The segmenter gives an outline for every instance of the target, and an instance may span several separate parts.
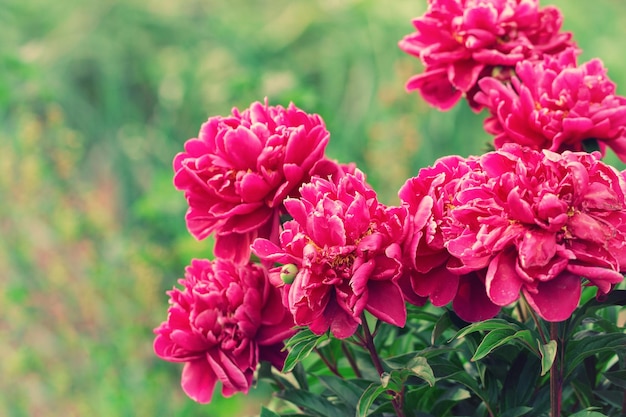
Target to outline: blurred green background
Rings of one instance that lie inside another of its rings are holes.
[[[166,290],[172,287],[191,258],[209,256],[208,242],[195,242],[184,227],[185,200],[171,185],[171,160],[209,115],[226,115],[234,105],[241,108],[267,96],[271,105],[294,103],[306,111],[322,115],[332,135],[328,155],[343,162],[354,161],[364,171],[384,202],[395,203],[397,190],[405,180],[443,154],[481,154],[490,139],[482,131],[482,119],[462,105],[447,113],[437,113],[403,88],[407,78],[420,70],[419,62],[398,50],[397,41],[413,30],[410,21],[425,10],[426,0],[330,0],[308,1],[280,0],[103,0],[97,1],[1,0],[0,5],[0,281],[0,416],[244,416],[256,414],[268,393],[260,388],[247,397],[221,399],[217,392],[212,405],[198,405],[186,398],[179,387],[180,365],[161,362],[152,353],[152,329],[166,318]],[[626,3],[621,0],[569,1],[543,1],[563,8],[565,29],[572,30],[584,51],[582,60],[601,56],[621,94],[626,95],[626,60],[622,57],[626,33]]]

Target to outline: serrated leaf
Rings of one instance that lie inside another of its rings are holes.
[[[358,402],[357,407],[356,417],[365,417],[369,414],[369,410],[374,402],[386,389],[382,384],[377,383],[373,383],[368,386],[361,396]]]
[[[281,416],[273,411],[266,408],[267,407],[262,406],[261,410],[260,417],[281,417]]]
[[[499,329],[491,331],[485,335],[485,336],[478,346],[471,360],[476,361],[482,359],[495,349],[500,346],[506,343],[515,337],[515,331],[509,328],[504,329]]]
[[[492,331],[496,330],[509,329],[514,332],[520,330],[519,326],[513,323],[511,323],[503,319],[491,319],[471,324],[461,329],[455,336],[455,338],[460,338],[465,336],[468,334],[479,331]]]
[[[542,344],[538,341],[539,350],[541,357],[541,376],[544,376],[548,372],[549,372],[554,362],[556,355],[558,346],[556,340],[550,340],[547,344]]]
[[[308,412],[320,417],[344,417],[349,414],[349,410],[342,404],[333,404],[327,399],[310,391],[291,389],[276,392],[277,397],[285,400],[299,407],[304,409]]]

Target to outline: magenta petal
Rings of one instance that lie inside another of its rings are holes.
[[[461,90],[455,88],[448,79],[445,69],[440,71],[428,72],[411,78],[406,85],[407,90],[411,90],[419,89],[425,101],[441,110],[449,110],[459,101],[463,93]]]
[[[238,264],[244,263],[249,261],[251,251],[250,248],[252,236],[248,234],[240,234],[233,233],[226,235],[219,235],[215,237],[214,253],[217,258],[229,259]]]
[[[550,281],[540,282],[537,286],[536,291],[523,290],[524,295],[529,304],[541,317],[550,322],[559,322],[568,319],[579,303],[581,292],[581,285],[579,276],[565,272]]]
[[[213,392],[218,378],[204,358],[202,359],[186,363],[182,371],[181,386],[184,391],[190,398],[199,403],[207,404],[211,401]]]
[[[429,297],[433,305],[440,307],[449,303],[455,296],[458,288],[459,280],[459,276],[449,271],[445,265],[440,265],[424,275],[415,276],[412,280],[412,285],[415,292],[420,296]]]
[[[556,236],[554,233],[538,231],[528,231],[525,234],[519,247],[519,262],[521,267],[525,269],[529,268],[546,266],[552,259],[555,255],[557,250]]]
[[[386,322],[402,328],[406,324],[407,313],[404,299],[401,291],[396,283],[389,281],[370,281],[368,284],[368,298],[366,310],[376,317]]]
[[[207,360],[213,371],[223,384],[222,391],[222,396],[229,396],[237,392],[242,392],[247,393],[249,389],[251,381],[249,376],[246,375],[248,370],[243,370],[228,356],[221,350],[216,353],[208,352],[206,356]]]
[[[476,322],[489,319],[497,315],[501,307],[492,302],[487,295],[485,287],[483,283],[476,273],[461,276],[457,293],[453,301],[452,306],[454,310],[461,319],[471,322]]]
[[[491,261],[487,270],[486,281],[485,283],[487,292],[491,301],[498,305],[503,306],[510,304],[518,299],[523,282],[518,275],[515,269],[516,258],[515,253],[511,252],[501,252]]]
[[[240,126],[235,130],[228,130],[224,136],[224,147],[232,162],[234,167],[239,170],[256,169],[256,160],[263,146],[257,136],[245,127]]]

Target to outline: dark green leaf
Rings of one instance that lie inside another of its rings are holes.
[[[539,350],[541,357],[541,376],[542,376],[549,372],[555,359],[557,351],[557,342],[554,340],[550,340],[547,344],[542,344],[538,342]]]
[[[504,329],[508,329],[514,332],[520,330],[519,326],[513,323],[511,323],[503,319],[491,319],[471,324],[461,329],[455,336],[455,338],[460,338],[465,336],[468,334],[479,331],[490,331]]]
[[[320,375],[318,377],[321,383],[332,392],[349,407],[356,408],[363,390],[351,381],[340,378],[334,375]]]
[[[533,410],[533,407],[521,406],[520,407],[516,407],[511,409],[506,410],[505,412],[500,415],[500,417],[520,417],[525,415],[529,412]]]
[[[450,329],[453,325],[448,311],[445,311],[440,317],[435,324],[432,334],[431,339],[431,344],[435,345],[436,343],[446,330]]]
[[[362,394],[357,405],[357,410],[356,417],[366,417],[368,414],[371,407],[374,402],[386,389],[382,384],[376,383],[372,383]]]
[[[626,370],[621,370],[619,371],[613,371],[604,373],[603,376],[607,378],[611,383],[620,387],[626,389]]]
[[[277,392],[277,396],[297,406],[302,408],[308,412],[320,417],[344,417],[350,414],[348,408],[343,404],[336,404],[332,403],[327,399],[310,391],[289,389],[283,391]]]
[[[447,376],[447,379],[456,381],[462,384],[468,388],[476,395],[486,404],[489,404],[489,397],[485,391],[480,388],[475,378],[474,378],[464,371],[460,371],[453,374]]]
[[[510,328],[504,328],[491,331],[487,333],[477,348],[471,360],[475,361],[479,360],[483,358],[496,348],[506,343],[515,337],[515,331]]]
[[[266,408],[267,407],[262,406],[261,410],[260,417],[281,417],[281,416],[273,411]]]
[[[606,415],[598,412],[594,411],[583,410],[583,411],[578,412],[569,416],[570,417],[607,417]]]
[[[412,374],[422,379],[428,383],[432,387],[435,383],[435,377],[433,371],[426,358],[422,356],[417,356],[407,364],[407,370]]]
[[[316,335],[307,329],[303,329],[286,342],[285,345],[289,350],[283,369],[284,374],[293,370],[297,363],[298,363],[308,356],[315,347],[320,343],[328,339],[328,335],[326,334],[320,336]]]
[[[301,362],[297,362],[292,372],[301,389],[305,390],[309,389],[306,371],[304,367]]]
[[[586,337],[580,340],[572,340],[568,342],[565,354],[565,363],[566,367],[565,378],[579,365],[581,364],[586,357],[600,353],[626,351],[626,334],[618,334],[612,333],[610,334],[600,334]]]
[[[504,379],[504,384],[502,389],[504,410],[528,404],[536,387],[540,373],[540,362],[538,357],[530,354],[526,351],[521,351],[511,365]]]

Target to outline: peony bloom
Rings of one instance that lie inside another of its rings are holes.
[[[465,159],[458,156],[448,156],[438,160],[433,166],[420,170],[418,176],[408,180],[399,192],[399,197],[409,212],[407,237],[403,244],[403,249],[410,285],[403,285],[405,296],[409,302],[419,305],[427,298],[436,306],[443,306],[453,301],[453,307],[460,317],[468,321],[478,321],[487,319],[496,315],[500,309],[485,296],[484,281],[477,273],[465,274],[459,273],[460,261],[450,254],[445,246],[446,242],[442,230],[450,223],[450,211],[454,203],[454,197],[461,186],[467,186],[467,174],[479,167],[476,159]]]
[[[154,352],[162,359],[174,362],[185,362],[182,374],[181,385],[186,394],[197,402],[209,403],[217,381],[222,381],[222,395],[230,396],[237,392],[247,393],[252,382],[254,372],[260,360],[267,360],[280,370],[284,362],[283,341],[294,333],[292,318],[281,302],[278,290],[269,284],[265,271],[262,267],[252,264],[243,265],[224,260],[193,260],[186,270],[185,277],[179,281],[183,288],[169,291],[170,303],[167,320],[155,330]]]
[[[606,146],[611,147],[622,160],[626,162],[626,98],[615,95],[615,84],[609,80],[601,61],[594,59],[577,67],[575,50],[570,49],[556,56],[548,57],[538,63],[523,61],[516,66],[516,77],[512,78],[511,85],[504,85],[494,78],[484,78],[478,83],[483,91],[476,95],[476,100],[490,110],[492,114],[485,122],[485,129],[495,136],[495,145],[497,149],[505,143],[513,142],[539,150],[546,149],[557,152],[568,150],[583,151],[586,140],[598,141],[603,154]]]
[[[477,82],[480,78],[497,73],[505,80],[516,63],[525,59],[536,60],[561,51],[573,44],[570,33],[561,33],[562,14],[553,6],[539,9],[539,0],[429,0],[428,9],[424,15],[413,20],[416,31],[399,42],[400,49],[421,59],[424,66],[424,72],[413,77],[407,82],[407,91],[418,90],[428,103],[442,110],[449,110],[465,93],[471,107],[477,111],[482,107],[474,100],[474,94],[478,91]]]
[[[403,239],[406,211],[399,207],[386,207],[378,202],[375,192],[365,184],[363,174],[358,170],[353,174],[347,174],[336,183],[316,176],[301,188],[299,199],[291,198],[286,200],[285,205],[293,219],[284,224],[284,229],[280,236],[280,247],[265,239],[257,239],[253,245],[253,252],[265,262],[286,264],[289,268],[279,267],[270,270],[270,280],[283,289],[283,299],[298,325],[308,326],[313,333],[320,334],[330,330],[336,338],[346,338],[354,334],[361,322],[361,317],[364,310],[384,321],[397,326],[404,326],[406,319],[406,309],[401,289],[397,282],[402,272],[402,256],[399,242]]]
[[[540,152],[509,143],[499,150],[485,154],[480,159],[482,173],[476,175],[471,171],[466,177],[466,184],[458,191],[452,208],[450,225],[444,231],[447,250],[463,264],[457,271],[465,273],[487,269],[484,282],[488,298],[497,305],[504,306],[517,300],[521,293],[539,315],[549,321],[561,321],[567,319],[578,304],[581,291],[581,278],[598,288],[598,297],[606,294],[623,279],[622,272],[626,271],[626,184],[619,172],[599,160],[600,154],[566,152],[559,154],[546,150]]]
[[[256,102],[242,112],[234,108],[230,117],[212,117],[202,125],[198,138],[188,140],[185,144],[185,151],[177,155],[173,162],[175,188],[184,191],[189,207],[186,217],[187,226],[193,236],[202,240],[212,233],[216,233],[215,250],[216,257],[233,259],[238,262],[247,262],[250,254],[249,246],[256,237],[262,237],[277,241],[279,229],[279,217],[283,209],[283,199],[296,193],[299,186],[314,174],[325,175],[334,174],[339,171],[339,166],[323,157],[329,134],[320,116],[307,114],[292,104],[287,108]]]

